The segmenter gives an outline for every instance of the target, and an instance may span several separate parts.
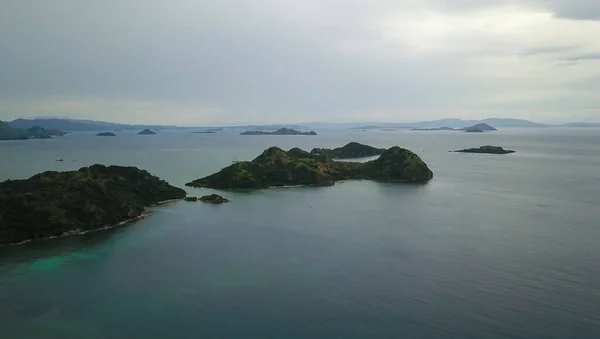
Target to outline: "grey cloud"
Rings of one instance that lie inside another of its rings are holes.
[[[587,54],[582,54],[570,56],[571,57],[564,58],[565,61],[573,61],[578,62],[576,61],[595,60],[600,60],[600,53],[585,53]]]
[[[575,50],[583,48],[582,46],[576,45],[560,45],[556,46],[547,46],[534,48],[530,48],[522,51],[519,55],[526,56],[535,56],[539,55],[558,54]]]
[[[577,20],[600,20],[600,1],[594,0],[429,0],[429,3],[442,10],[467,11],[477,10],[495,7],[506,6],[525,6],[537,10],[543,10],[552,12],[556,17]]]
[[[569,19],[584,20],[600,20],[600,2],[596,0],[554,0],[552,5],[556,16]]]
[[[340,44],[359,46],[379,43],[378,18],[388,13],[402,12],[405,5],[423,6],[421,1],[382,1],[352,0],[302,1],[264,0],[259,1],[129,0],[80,1],[19,0],[15,1],[0,1],[0,100],[54,98],[105,100],[111,102],[175,102],[187,107],[205,107],[226,112],[227,118],[242,121],[258,121],[268,115],[279,115],[281,121],[296,120],[342,119],[351,111],[444,111],[497,91],[503,85],[477,79],[465,73],[472,59],[494,53],[493,43],[476,43],[482,52],[463,59],[446,55],[429,55],[418,58],[405,57],[412,51],[406,45],[385,45],[375,52],[340,48]],[[515,0],[438,1],[429,2],[433,9],[444,11],[464,11],[519,2]],[[579,46],[560,45],[526,50],[525,55],[559,54],[576,51]],[[405,114],[393,118],[400,120],[415,120]],[[541,3],[535,0],[522,0],[528,5]]]

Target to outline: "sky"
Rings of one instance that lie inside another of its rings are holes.
[[[55,116],[132,123],[193,125],[224,124],[379,121],[406,122],[452,117],[474,119],[490,117],[528,119],[541,122],[600,121],[600,0],[353,0],[111,0],[97,1],[75,0],[0,0],[0,121],[22,117]]]

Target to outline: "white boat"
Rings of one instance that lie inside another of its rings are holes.
[[[61,162],[65,160],[61,157],[57,157],[55,160]]]

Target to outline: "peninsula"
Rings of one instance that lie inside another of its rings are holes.
[[[380,155],[387,150],[382,148],[377,148],[355,142],[351,142],[344,146],[334,149],[316,148],[312,149],[310,153],[314,155],[324,154],[333,159],[350,159],[357,158],[370,157]]]
[[[183,199],[186,195],[185,191],[173,186],[143,170],[133,167],[93,165],[76,171],[62,172],[47,171],[25,180],[10,180],[0,183],[0,245],[23,242],[28,240],[41,239],[85,232],[109,227],[142,217],[147,214],[144,207],[173,199]]]
[[[515,153],[515,151],[511,150],[506,150],[501,147],[497,146],[492,146],[486,145],[488,146],[482,146],[478,148],[465,149],[461,150],[454,151],[454,152],[465,153],[475,153],[494,154],[506,154]]]
[[[52,129],[46,129],[36,125],[28,129],[14,128],[7,123],[0,121],[0,140],[16,140],[39,139],[49,139],[53,136],[62,136],[66,134],[64,132]]]
[[[431,179],[434,175],[424,162],[412,151],[395,146],[384,151],[378,159],[363,163],[353,162],[337,162],[332,160],[328,154],[313,154],[295,147],[287,152],[277,147],[270,147],[252,161],[237,162],[212,175],[187,183],[186,186],[222,189],[260,189],[272,187],[291,186],[325,186],[332,185],[337,181],[359,179],[382,181],[407,182],[423,183]]]
[[[285,128],[281,128],[277,130],[272,132],[258,131],[250,131],[242,132],[241,135],[308,135],[312,136],[317,135],[317,133],[313,131],[307,132],[303,132],[293,129]]]

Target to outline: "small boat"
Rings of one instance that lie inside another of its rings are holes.
[[[61,162],[65,160],[61,157],[57,157],[55,160]]]

